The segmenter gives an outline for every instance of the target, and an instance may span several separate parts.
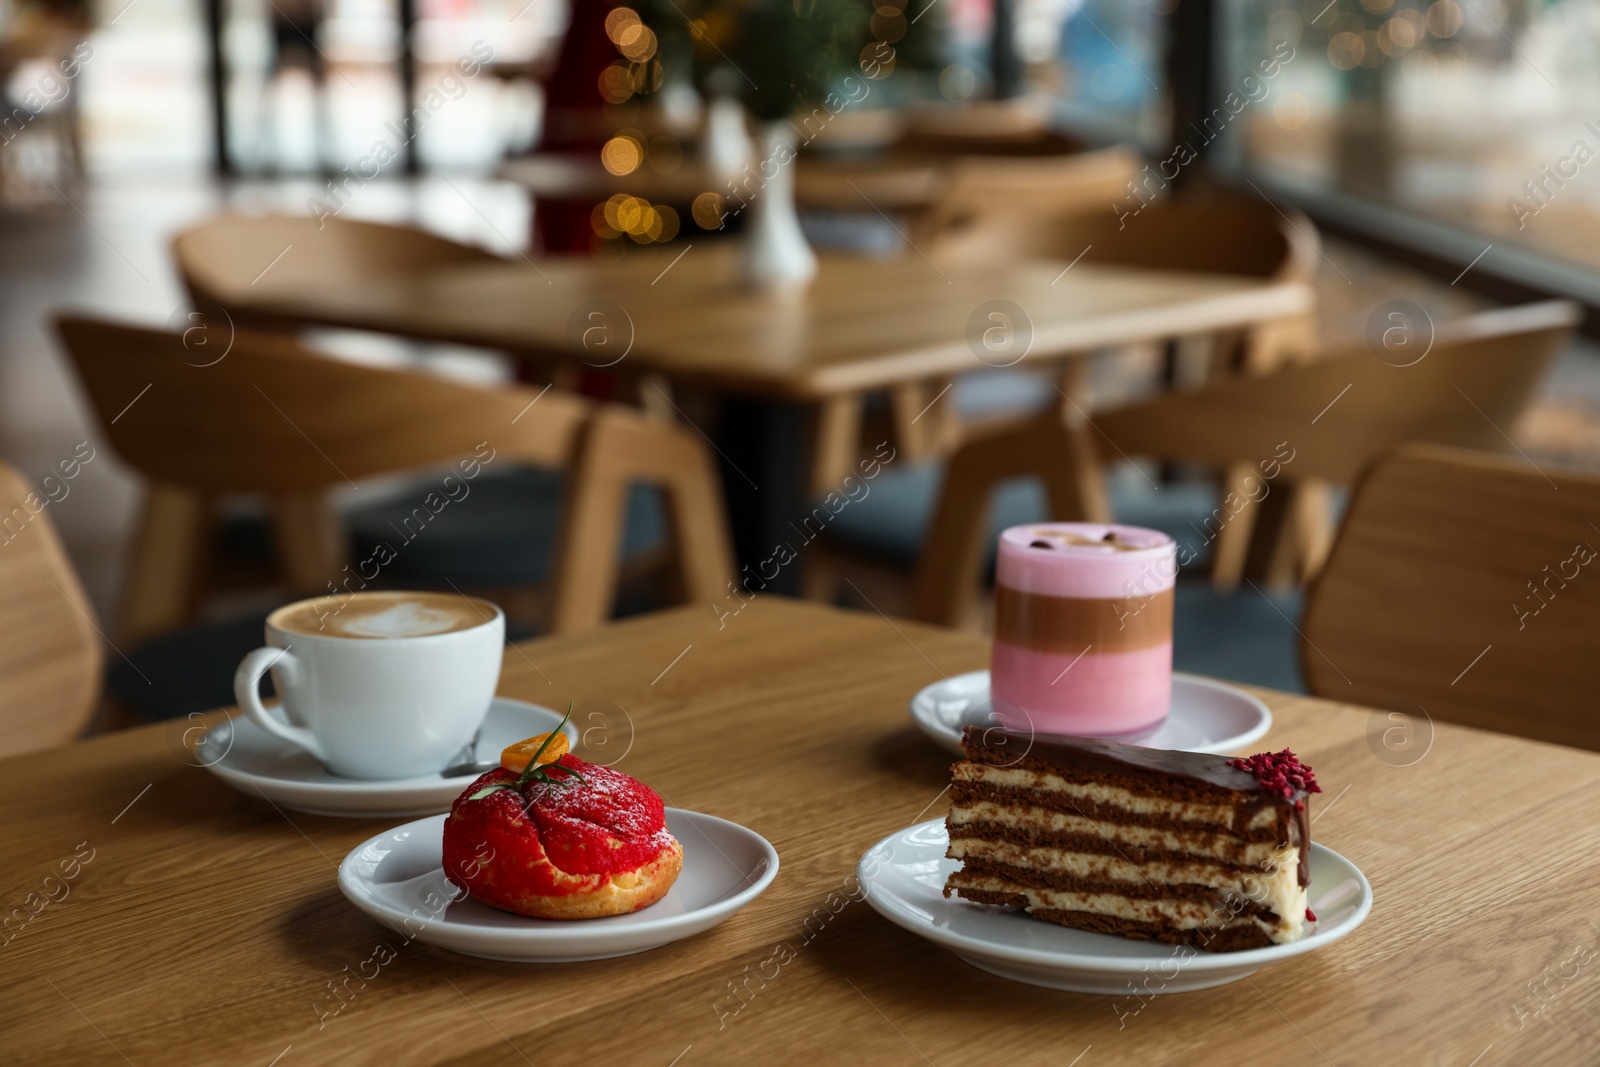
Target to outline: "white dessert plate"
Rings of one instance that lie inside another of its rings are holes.
[[[1225,683],[1190,674],[1174,672],[1171,705],[1167,719],[1153,733],[1131,742],[1146,747],[1218,754],[1233,754],[1265,735],[1272,725],[1272,713],[1260,699]],[[985,670],[953,676],[923,688],[910,702],[911,717],[920,730],[939,745],[959,755],[962,728],[967,725],[998,726],[990,706],[989,672]]]
[[[988,906],[942,896],[943,885],[961,861],[945,858],[948,839],[944,820],[931,820],[894,833],[869,849],[858,863],[857,874],[870,906],[895,924],[949,949],[976,968],[1022,983],[1070,991],[1128,997],[1199,990],[1243,979],[1263,966],[1326,946],[1354,930],[1371,910],[1372,890],[1364,875],[1344,857],[1314,842],[1311,846],[1309,901],[1319,920],[1306,937],[1292,943],[1236,952],[1208,952],[1078,930],[1031,918],[1018,910]]]
[[[241,715],[211,729],[205,739],[204,753],[224,753],[205,765],[212,773],[247,795],[264,798],[283,807],[319,815],[371,817],[404,817],[444,811],[478,775],[460,775],[448,778],[438,775],[375,781],[347,778],[330,773],[319,760],[298,747],[274,737]],[[495,760],[503,747],[533,735],[555,729],[562,714],[538,705],[502,697],[494,697],[477,741],[477,758]],[[577,747],[578,729],[570,723],[564,729],[570,746]]]
[[[470,956],[513,962],[559,963],[603,959],[647,951],[702,932],[722,922],[762,893],[777,875],[780,860],[774,847],[758,834],[735,823],[703,814],[667,807],[665,824],[685,849],[682,872],[665,897],[653,905],[631,914],[586,920],[540,920],[507,913],[467,898],[447,880],[442,864],[443,814],[415,821],[373,837],[350,852],[339,867],[338,880],[343,894],[362,911],[406,937]]]

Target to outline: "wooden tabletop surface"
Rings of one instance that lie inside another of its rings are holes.
[[[406,940],[358,912],[336,889],[335,866],[353,846],[399,820],[348,820],[291,813],[232,790],[185,758],[182,722],[113,735],[0,764],[0,803],[7,840],[0,887],[9,915],[0,954],[0,1061],[25,1063],[138,1064],[498,1063],[675,1065],[773,1063],[1146,1065],[1423,1064],[1455,1067],[1592,1062],[1600,1021],[1597,929],[1600,755],[1440,724],[1426,746],[1381,743],[1387,714],[1268,692],[1276,723],[1259,748],[1292,747],[1314,765],[1327,792],[1312,801],[1313,835],[1363,868],[1376,894],[1371,917],[1347,939],[1217,989],[1138,1001],[1049,991],[993,977],[882,919],[859,900],[852,871],[861,852],[895,829],[942,814],[950,757],[912,730],[905,703],[923,684],[986,665],[986,642],[968,635],[760,596],[735,615],[688,608],[508,651],[501,692],[551,705],[609,699],[620,709],[605,740],[621,768],[656,787],[672,804],[736,820],[769,838],[783,857],[779,877],[763,896],[715,930],[643,955],[583,964],[537,966],[479,961]],[[395,957],[328,1018],[331,987],[386,945]]]
[[[498,176],[522,186],[536,197],[607,197],[617,194],[640,196],[659,202],[688,204],[705,191],[728,197],[753,178],[721,175],[699,160],[687,159],[667,174],[643,166],[629,174],[615,175],[606,170],[595,153],[585,157],[549,154],[512,159],[499,168]],[[795,197],[800,206],[825,210],[874,213],[926,209],[942,194],[948,167],[927,159],[893,157],[857,160],[819,158],[801,154],[795,169]]]
[[[1003,323],[989,317],[990,301],[1009,301],[1011,323],[1031,322],[1032,344],[988,357],[989,364],[1067,356],[1109,345],[1202,332],[1298,314],[1311,306],[1306,286],[1241,278],[1026,260],[978,270],[935,264],[914,252],[890,260],[825,254],[810,289],[791,295],[758,294],[737,283],[736,247],[716,240],[607,258],[548,258],[511,265],[456,267],[404,279],[351,278],[343,284],[297,283],[292,272],[270,273],[230,299],[236,312],[499,348],[538,358],[653,372],[749,394],[817,398],[985,369],[975,352],[984,330]]]

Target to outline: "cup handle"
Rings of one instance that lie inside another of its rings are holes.
[[[239,707],[247,717],[269,733],[307,751],[323,763],[327,763],[327,756],[319,741],[309,730],[285,723],[269,713],[261,702],[258,689],[260,680],[269,668],[276,668],[285,690],[291,690],[300,681],[300,668],[297,661],[287,649],[263,647],[250,652],[239,665],[234,678],[234,694]]]

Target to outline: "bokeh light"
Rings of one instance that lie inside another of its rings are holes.
[[[724,200],[718,193],[708,191],[698,195],[692,203],[691,214],[696,224],[703,229],[717,229],[721,227],[724,210]]]
[[[1428,9],[1426,16],[1426,24],[1429,32],[1438,38],[1445,39],[1452,37],[1459,31],[1464,21],[1464,15],[1459,5],[1453,0],[1435,0]]]
[[[976,77],[971,69],[961,64],[952,64],[947,66],[940,72],[938,83],[941,95],[953,102],[961,102],[971,98],[976,88]]]
[[[1298,130],[1306,124],[1310,115],[1310,103],[1302,93],[1290,92],[1280,97],[1273,106],[1273,119],[1279,127],[1286,130]]]
[[[599,91],[604,100],[612,104],[619,104],[627,101],[634,94],[634,78],[626,66],[619,63],[614,63],[603,70],[599,77]]]
[[[1328,47],[1328,57],[1331,64],[1339,70],[1350,70],[1361,64],[1365,54],[1365,46],[1360,34],[1346,31],[1336,34],[1330,39]]]
[[[647,151],[647,165],[655,172],[665,174],[673,173],[681,166],[684,154],[682,146],[676,138],[669,136],[658,136],[650,141]]]
[[[604,167],[610,174],[619,176],[631,173],[639,167],[644,158],[644,151],[639,141],[629,135],[618,135],[607,141],[601,150],[601,160]]]

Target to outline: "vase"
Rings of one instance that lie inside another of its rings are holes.
[[[785,290],[803,288],[817,273],[817,261],[804,236],[797,213],[794,186],[796,131],[788,121],[765,122],[760,131],[760,155],[752,169],[749,201],[743,241],[742,270],[746,283],[763,290]]]
[[[718,96],[711,99],[706,108],[706,131],[702,149],[705,163],[717,181],[732,181],[750,164],[753,150],[747,128],[746,111],[737,99],[725,96]]]

